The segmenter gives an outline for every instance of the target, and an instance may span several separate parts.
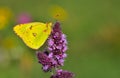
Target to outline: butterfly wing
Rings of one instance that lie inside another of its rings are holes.
[[[14,30],[17,35],[23,40],[26,45],[33,49],[37,49],[41,47],[47,39],[51,32],[51,29],[52,23],[47,23],[47,24],[39,22],[32,22],[34,23],[21,24],[14,27]]]

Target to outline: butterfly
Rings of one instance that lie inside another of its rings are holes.
[[[45,42],[49,36],[51,32],[52,28],[52,23],[51,22],[49,23],[35,22],[30,23],[20,24],[13,27],[13,31],[20,37],[27,46],[33,49],[39,49]]]

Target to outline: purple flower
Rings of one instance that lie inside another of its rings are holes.
[[[51,33],[51,34],[48,39],[48,47],[47,45],[48,50],[43,52],[39,52],[38,51],[37,56],[40,64],[41,62],[43,71],[47,72],[52,70],[53,69],[54,69],[56,73],[51,76],[50,78],[73,78],[74,76],[74,74],[68,71],[64,71],[61,69],[58,68],[64,65],[64,60],[67,56],[66,52],[67,48],[67,42],[65,34],[64,35],[62,31],[61,30],[59,21],[58,23],[57,21],[53,27],[53,29]]]
[[[74,74],[68,71],[64,71],[61,69],[59,70],[57,70],[56,74],[52,75],[51,78],[73,78],[74,76]]]
[[[64,52],[67,50],[67,42],[65,34],[63,34],[60,27],[60,23],[58,22],[56,22],[54,26],[50,36],[48,40],[48,49],[50,52],[51,53],[54,55],[52,57],[56,60],[58,65],[61,66],[65,65],[64,64],[64,58],[68,55]]]

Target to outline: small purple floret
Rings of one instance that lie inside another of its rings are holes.
[[[40,63],[44,66],[42,67],[45,72],[50,71],[54,66],[55,68],[56,62],[53,58],[49,57],[49,54],[46,53],[48,52],[37,52],[37,55],[39,62]]]
[[[57,70],[56,74],[52,75],[51,78],[73,78],[74,76],[74,74],[68,71],[64,71],[61,69],[59,70]]]

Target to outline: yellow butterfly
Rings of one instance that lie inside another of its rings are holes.
[[[28,23],[16,25],[13,29],[16,34],[22,39],[27,46],[33,49],[38,49],[42,46],[49,36],[51,32],[52,28],[52,23],[48,23],[44,24],[46,23],[36,22],[31,22],[33,23]]]

